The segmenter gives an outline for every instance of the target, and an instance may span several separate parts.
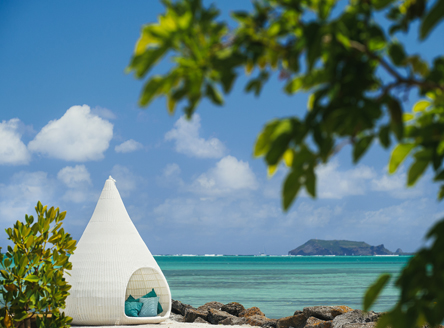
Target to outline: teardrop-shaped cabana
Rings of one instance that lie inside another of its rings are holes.
[[[157,323],[164,321],[170,316],[171,304],[171,296],[168,284],[157,263],[136,229],[127,212],[116,186],[115,180],[110,177],[106,181],[94,212],[80,240],[74,253],[70,258],[72,269],[65,278],[72,287],[66,302],[65,314],[73,318],[72,324],[79,325],[115,325]],[[154,288],[164,311],[154,317],[129,317],[125,315],[125,300],[131,295],[136,298],[142,297]]]

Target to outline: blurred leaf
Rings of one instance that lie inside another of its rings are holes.
[[[421,112],[427,109],[428,106],[430,106],[430,101],[424,100],[420,100],[414,104],[413,108],[413,112]]]
[[[374,137],[373,135],[369,135],[361,138],[358,140],[353,149],[353,163],[357,163],[359,160],[365,153],[371,145]]]
[[[397,43],[391,43],[388,49],[388,53],[393,63],[397,66],[401,66],[406,58],[406,54],[404,48],[401,44]]]
[[[405,144],[398,144],[393,150],[390,158],[389,165],[389,173],[394,173],[410,152],[415,146],[416,145],[411,143],[407,143]]]
[[[444,18],[444,0],[437,0],[432,8],[430,8],[428,12],[422,20],[420,28],[420,37],[421,39],[425,39],[429,34],[434,27],[438,24],[438,22]]]
[[[206,94],[208,97],[214,104],[221,105],[223,104],[223,100],[222,96],[217,89],[212,86],[211,84],[207,84],[206,87]]]
[[[300,176],[298,172],[292,170],[287,176],[284,183],[283,188],[282,196],[283,200],[283,207],[285,211],[287,211],[294,200],[301,186],[299,180]]]
[[[429,163],[428,161],[417,159],[411,166],[408,172],[407,183],[408,186],[413,186],[422,175],[426,169]]]

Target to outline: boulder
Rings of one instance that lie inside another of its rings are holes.
[[[301,310],[296,310],[293,315],[296,315],[303,314],[303,311]]]
[[[248,317],[256,315],[260,316],[264,316],[265,317],[264,313],[257,307],[251,307],[239,313],[239,317]]]
[[[196,309],[187,308],[185,313],[184,320],[184,322],[195,322],[195,320],[199,317],[206,321],[207,317],[207,312],[202,312]]]
[[[307,320],[304,314],[297,314],[297,315],[281,318],[277,320],[277,324],[276,327],[279,328],[287,328],[291,327],[296,328],[303,328],[305,325]]]
[[[332,324],[332,321],[326,321],[313,317],[309,317],[307,320],[305,327],[306,328],[331,328]]]
[[[244,317],[246,320],[246,324],[250,325],[251,326],[255,326],[264,327],[262,326],[269,327],[275,325],[277,320],[275,319],[270,319],[266,317],[263,315],[250,315],[252,316]]]
[[[337,316],[348,312],[353,311],[353,309],[349,307],[345,306],[315,306],[311,307],[307,307],[302,310],[307,318],[312,317],[314,317],[323,320],[332,320]]]
[[[190,305],[182,303],[182,302],[176,300],[172,300],[172,305],[171,312],[174,313],[184,316],[185,314],[186,309],[189,308],[196,309]]]
[[[246,324],[246,318],[240,318],[233,316],[229,317],[226,318],[226,319],[219,321],[218,325],[219,324],[226,325],[241,325]]]
[[[221,307],[221,310],[231,314],[231,315],[238,316],[241,312],[245,311],[245,309],[243,305],[239,303],[235,302],[231,302],[231,303],[226,304]]]
[[[214,302],[209,302],[197,308],[198,311],[204,312],[208,312],[208,311],[210,308],[220,310],[224,304],[223,303],[212,301]]]
[[[345,328],[346,325],[351,324],[360,324],[372,322],[376,322],[379,318],[381,314],[370,311],[366,313],[360,310],[354,310],[335,317],[332,323],[332,328]]]
[[[234,317],[234,316],[224,311],[219,310],[211,308],[209,308],[207,316],[207,321],[211,323],[212,324],[217,324],[221,321],[226,319],[230,317]]]
[[[347,328],[373,328],[375,327],[377,323],[375,322],[366,322],[364,323],[356,323],[346,324],[342,327]]]
[[[181,314],[171,313],[170,315],[170,319],[177,322],[184,322],[184,318]]]
[[[195,323],[202,323],[207,324],[209,323],[200,317],[197,317],[194,322]]]

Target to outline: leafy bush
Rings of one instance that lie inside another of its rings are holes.
[[[8,246],[6,254],[0,254],[0,262],[4,266],[0,272],[3,278],[0,282],[0,294],[5,302],[0,310],[0,322],[7,328],[12,327],[16,323],[35,316],[37,327],[48,327],[53,328],[68,327],[72,319],[58,310],[64,308],[70,286],[63,277],[65,270],[69,270],[73,267],[69,260],[69,256],[76,248],[76,241],[61,227],[67,212],[59,212],[59,208],[52,207],[48,209],[39,202],[35,208],[37,215],[36,219],[32,216],[25,215],[25,223],[17,221],[12,228],[5,229],[9,239],[14,243],[14,247]]]

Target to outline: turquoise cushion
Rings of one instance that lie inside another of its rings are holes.
[[[139,317],[152,317],[157,315],[157,310],[159,297],[150,297],[148,298],[140,298],[139,300],[140,304],[143,304],[141,311],[140,309]]]
[[[136,299],[131,295],[129,295],[128,300],[127,298],[126,302],[138,302],[138,299]]]
[[[143,306],[143,304],[139,302],[126,301],[125,304],[125,315],[131,317],[138,317],[141,310]]]
[[[151,291],[145,295],[140,298],[148,298],[157,297],[157,295],[153,287],[152,291]],[[157,314],[161,314],[159,313],[163,312],[163,309],[159,301],[158,303]]]

